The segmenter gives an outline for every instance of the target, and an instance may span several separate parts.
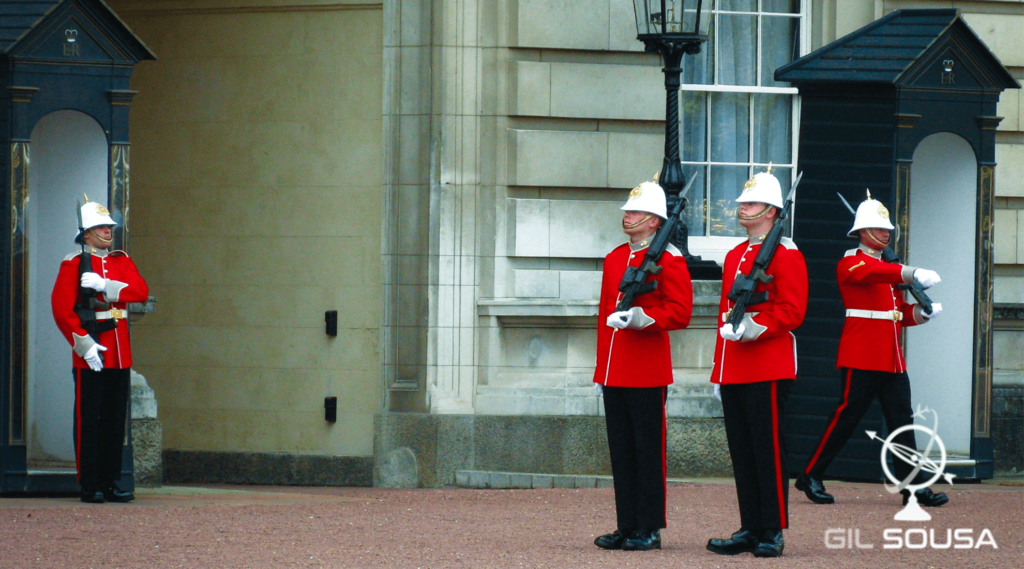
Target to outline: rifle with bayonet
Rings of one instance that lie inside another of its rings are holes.
[[[628,267],[617,289],[622,292],[622,296],[616,308],[616,312],[630,309],[638,296],[649,293],[657,289],[658,281],[646,282],[649,276],[659,274],[663,268],[658,264],[664,252],[681,223],[681,214],[686,202],[685,197],[698,176],[694,175],[679,195],[675,205],[667,220],[657,232],[646,251],[644,258],[638,267]]]
[[[100,302],[96,299],[97,291],[91,288],[80,286],[82,275],[87,272],[93,272],[91,253],[86,252],[85,245],[85,233],[81,210],[81,203],[76,200],[76,212],[80,237],[81,253],[79,257],[78,278],[79,286],[78,295],[74,309],[80,320],[81,326],[95,342],[99,343],[99,337],[100,333],[113,329],[115,322],[111,320],[101,322],[96,319],[96,310],[109,310],[109,304]]]
[[[916,281],[912,283],[902,283],[895,286],[900,290],[909,291],[916,301],[922,308],[926,314],[931,314],[932,310],[932,301],[921,284]],[[886,246],[881,252],[882,260],[889,263],[902,264],[898,255],[892,250],[891,246]],[[856,211],[846,199],[842,195],[837,192],[838,196],[849,211],[856,217]]]
[[[795,192],[804,174],[800,172],[791,187],[790,191],[771,228],[763,241],[749,273],[738,275],[728,296],[734,304],[726,321],[735,331],[742,321],[748,307],[762,303],[768,300],[769,296],[767,291],[754,293],[758,283],[769,284],[775,277],[766,273],[780,243],[782,238],[786,220],[789,216],[788,212],[794,200]]]

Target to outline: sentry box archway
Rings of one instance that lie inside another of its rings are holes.
[[[993,205],[995,178],[996,105],[1002,90],[1021,87],[954,10],[902,10],[891,14],[776,71],[776,79],[798,86],[802,100],[799,163],[804,176],[797,200],[794,237],[807,259],[811,290],[806,321],[798,332],[799,374],[792,395],[787,423],[792,470],[799,470],[813,451],[839,401],[839,379],[834,364],[845,314],[836,283],[836,263],[857,241],[846,237],[853,218],[836,194],[841,193],[855,206],[864,199],[866,188],[889,208],[900,231],[895,250],[907,264],[937,270],[944,281],[929,292],[946,310],[934,322],[907,330],[904,342],[915,405],[935,409],[939,417],[938,433],[952,456],[946,470],[966,478],[989,478],[993,475],[991,438]],[[827,473],[829,477],[881,480],[880,443],[868,439],[865,430],[884,431],[876,404]]]
[[[59,492],[77,490],[71,434],[73,395],[69,349],[57,330],[49,313],[49,296],[61,259],[74,250],[75,200],[86,193],[91,200],[107,204],[120,225],[115,234],[115,247],[125,249],[129,239],[129,105],[134,94],[128,86],[135,64],[155,56],[101,0],[65,0],[50,2],[5,2],[0,5],[0,131],[2,156],[0,178],[0,219],[4,225],[0,242],[0,283],[4,300],[0,309],[0,493]],[[129,489],[134,485],[129,434],[124,456],[122,485]]]

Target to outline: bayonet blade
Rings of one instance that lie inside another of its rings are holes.
[[[796,179],[793,183],[790,191],[786,198],[784,203],[788,203],[792,202],[796,190],[798,185],[799,185],[803,175],[802,170],[798,175]]]
[[[681,192],[679,193],[678,198],[683,199],[692,187],[697,177],[696,174],[694,174]]]
[[[841,193],[837,192],[837,194],[845,206],[850,212],[851,214],[856,215],[856,211],[855,210],[847,200],[843,197]]]

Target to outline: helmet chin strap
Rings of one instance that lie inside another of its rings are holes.
[[[636,227],[644,223],[653,217],[653,214],[649,214],[639,221],[631,224],[623,224],[623,227],[628,229]]]
[[[754,220],[766,215],[770,208],[775,207],[771,205],[766,204],[762,211],[756,215],[750,216],[746,216],[738,212],[737,213],[738,218],[742,220]]]
[[[103,243],[110,243],[112,242],[112,238],[110,239],[106,239],[95,233],[95,232],[92,228],[88,231],[91,236],[92,236],[98,240]]]
[[[881,249],[887,248],[888,244],[887,242],[883,242],[876,237],[872,229],[874,228],[867,228],[867,233],[870,239],[879,245]]]

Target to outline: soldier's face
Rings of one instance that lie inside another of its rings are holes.
[[[889,245],[891,237],[890,230],[879,228],[860,229],[860,240],[863,245],[872,249],[883,249]]]
[[[106,225],[102,225],[91,228],[85,232],[84,240],[86,245],[96,248],[108,249],[111,245],[112,226]]]
[[[660,223],[660,218],[647,212],[637,211],[624,211],[622,224],[624,233],[632,237],[643,237],[652,234],[657,228]]]

